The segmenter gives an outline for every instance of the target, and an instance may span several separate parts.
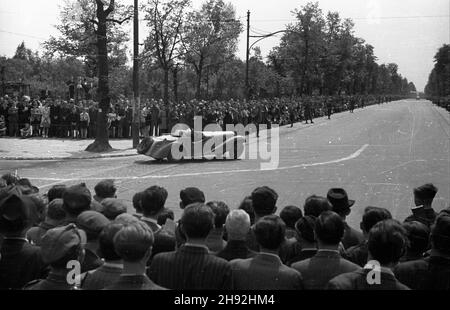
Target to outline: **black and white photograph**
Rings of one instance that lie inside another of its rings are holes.
[[[259,305],[280,306],[316,290],[325,296],[337,291],[450,291],[450,2],[446,0],[133,0],[0,0],[0,291],[33,291],[39,297],[39,291],[161,291],[142,294],[167,306],[196,306]]]

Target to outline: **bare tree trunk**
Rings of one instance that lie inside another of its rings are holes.
[[[197,99],[201,99],[201,85],[203,69],[204,61],[203,54],[200,58],[199,64],[197,72],[197,80],[196,97]]]
[[[99,101],[100,101],[97,122],[97,132],[95,141],[87,147],[86,151],[91,152],[98,152],[96,153],[111,151],[112,148],[109,143],[107,124],[107,114],[110,108],[109,85],[109,71],[108,62],[107,39],[107,24],[106,20],[110,12],[103,9],[103,4],[97,1],[97,14],[98,22],[96,36],[97,34],[97,60],[99,84],[97,90]]]
[[[166,67],[165,69],[164,67],[164,92],[163,97],[164,103],[167,107],[169,103],[169,73],[170,67]]]

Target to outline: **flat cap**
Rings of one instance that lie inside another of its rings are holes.
[[[83,211],[77,218],[77,224],[79,228],[84,230],[88,235],[94,236],[98,236],[104,227],[108,225],[111,222],[104,215],[98,212],[94,211]]]
[[[101,213],[110,220],[113,220],[119,215],[127,212],[127,206],[124,201],[118,199],[112,198],[107,198],[102,200],[101,204],[103,208]]]
[[[69,224],[69,225],[48,230],[44,235],[42,239],[41,248],[41,252],[44,263],[49,264],[59,260],[69,253],[72,248],[76,246],[81,246],[83,247],[86,243],[86,234],[82,230],[77,228],[75,224]]]

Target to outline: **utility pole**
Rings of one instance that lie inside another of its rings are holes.
[[[250,99],[249,84],[249,64],[250,44],[250,12],[248,9],[247,16],[247,40],[246,59],[246,66],[245,85],[245,91],[246,99],[248,100]]]
[[[140,106],[139,83],[139,21],[138,0],[134,0],[134,50],[133,73],[133,92],[134,96],[133,105],[132,135],[133,141],[133,148],[137,148],[140,142],[139,136],[140,118]]]

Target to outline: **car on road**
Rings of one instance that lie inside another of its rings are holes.
[[[177,131],[169,135],[165,135],[157,137],[146,137],[139,145],[137,149],[138,154],[145,155],[158,160],[164,160],[173,161],[195,159],[238,159],[244,151],[244,146],[247,139],[243,136],[237,135],[237,133],[232,131],[193,131],[189,129]]]

